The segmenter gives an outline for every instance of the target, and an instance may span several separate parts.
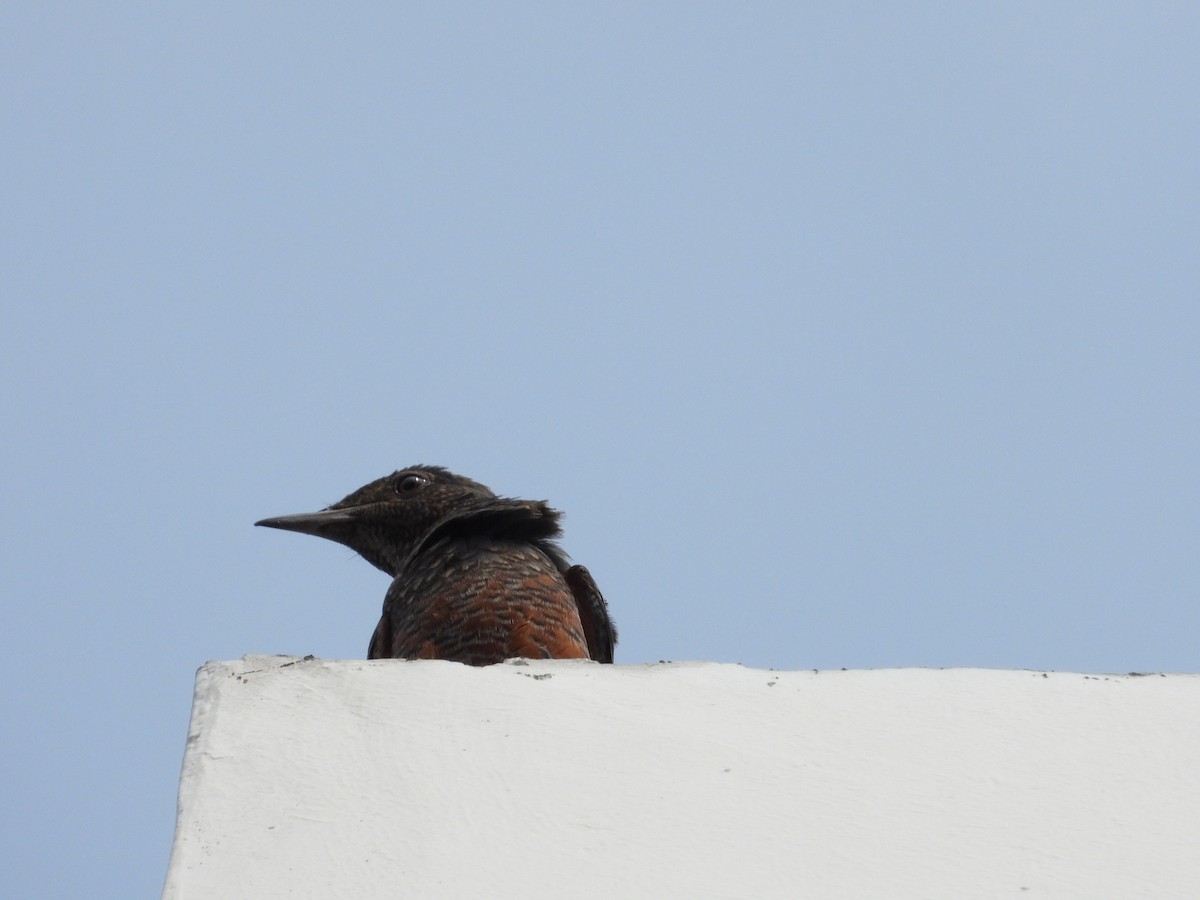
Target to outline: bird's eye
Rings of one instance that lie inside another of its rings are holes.
[[[396,484],[396,489],[398,493],[405,494],[410,494],[429,483],[429,478],[423,475],[414,473],[410,473],[401,477]]]

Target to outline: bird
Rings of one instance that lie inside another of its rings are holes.
[[[513,658],[582,658],[612,664],[618,635],[604,599],[586,567],[572,564],[555,539],[561,536],[560,513],[545,502],[500,497],[484,485],[439,466],[415,464],[373,481],[319,512],[262,519],[256,525],[314,535],[345,545],[393,579],[385,596],[381,617],[368,645],[368,659],[395,658],[445,659],[482,667]]]

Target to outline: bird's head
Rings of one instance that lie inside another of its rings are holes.
[[[373,565],[394,577],[408,554],[420,539],[439,521],[449,514],[497,496],[486,486],[437,466],[418,465],[402,469],[365,485],[338,502],[318,512],[263,519],[254,524],[322,537],[350,547]]]

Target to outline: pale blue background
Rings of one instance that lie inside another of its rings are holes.
[[[989,666],[1113,672],[1200,669],[1200,414],[1200,7],[1194,3],[310,4],[7,4],[1,6],[3,495],[4,878],[9,897],[155,897],[166,869],[194,670],[206,660],[257,652],[362,657],[388,580],[335,544],[250,527],[258,517],[316,509],[404,463],[442,463],[511,495],[548,499],[567,512],[565,548],[594,572],[622,629],[619,662],[704,658],[764,667]]]

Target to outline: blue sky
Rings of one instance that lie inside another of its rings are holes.
[[[6,811],[0,854],[12,896],[155,896],[165,872],[194,672],[205,660],[258,652],[363,657],[388,581],[341,546],[251,526],[260,517],[314,510],[406,463],[441,463],[507,494],[548,500],[566,512],[564,548],[593,571],[621,628],[619,663],[705,658],[765,667],[973,666],[1095,671],[1200,671],[1200,415],[1200,10],[1188,3],[213,5],[7,3],[0,11],[2,379],[4,686]]]

